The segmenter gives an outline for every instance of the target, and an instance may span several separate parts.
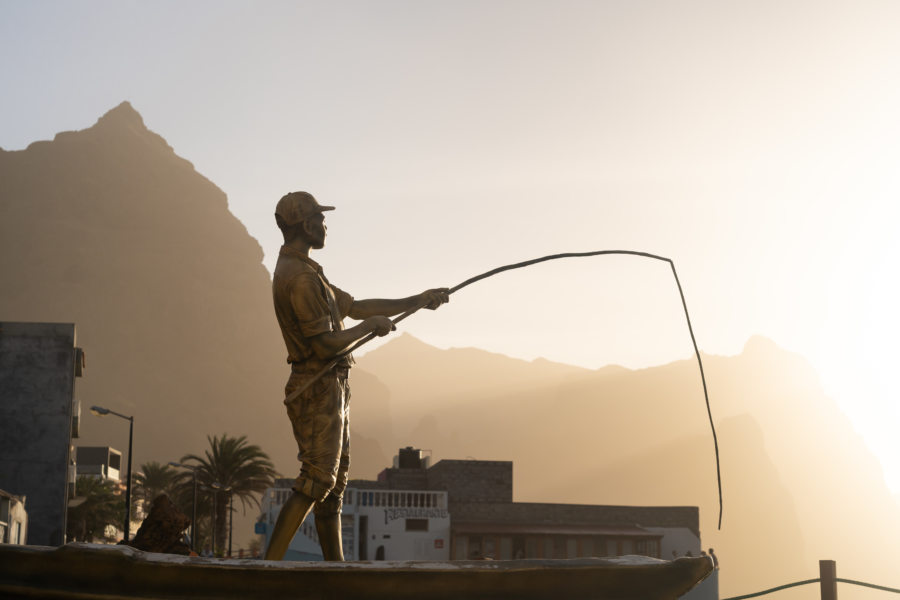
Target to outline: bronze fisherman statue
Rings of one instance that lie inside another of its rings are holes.
[[[328,281],[320,265],[309,257],[309,250],[324,248],[326,233],[323,213],[335,207],[320,205],[312,195],[305,192],[292,192],[281,198],[276,207],[275,220],[284,238],[273,277],[273,297],[276,316],[286,345],[291,371],[285,390],[286,396],[306,385],[310,379],[350,345],[369,334],[384,336],[394,328],[389,317],[422,306],[433,310],[450,299],[446,288],[432,289],[407,298],[357,300]],[[348,371],[353,362],[351,355],[339,359],[333,368],[294,398],[287,401],[286,406],[298,447],[301,466],[292,494],[281,509],[265,555],[266,560],[282,560],[296,532],[310,510],[314,511],[316,528],[325,561],[343,561],[340,517],[343,495],[348,479],[349,457],[349,400]],[[354,327],[343,329],[344,317],[360,320]]]

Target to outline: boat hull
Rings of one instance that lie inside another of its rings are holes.
[[[547,560],[428,562],[285,562],[191,557],[146,553],[128,547],[85,544],[71,544],[57,548],[25,546],[0,546],[0,598],[103,599],[265,599],[326,600],[352,598],[395,600],[418,599],[462,600],[483,599],[535,599],[574,600],[677,599],[711,573],[712,562],[705,557],[664,561],[642,557]]]

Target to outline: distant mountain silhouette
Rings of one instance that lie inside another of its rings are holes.
[[[725,500],[724,529],[718,533],[713,450],[697,365],[692,359],[638,371],[610,366],[596,371],[542,360],[524,361],[472,348],[440,350],[405,334],[360,357],[352,374],[353,478],[373,478],[399,447],[410,444],[431,450],[434,458],[514,459],[516,500],[610,504],[687,504],[700,506],[704,547],[714,546],[722,562],[723,597],[816,575],[817,559],[837,559],[841,575],[896,586],[893,563],[900,554],[900,509],[886,487],[878,463],[835,404],[825,396],[809,363],[763,338],[751,338],[739,356],[704,358],[713,412],[719,431]],[[63,133],[21,151],[0,153],[0,320],[74,322],[87,356],[87,373],[77,386],[84,408],[81,445],[112,445],[125,450],[127,427],[86,413],[96,403],[135,416],[135,463],[171,460],[206,449],[206,434],[245,434],[271,455],[286,477],[297,472],[296,449],[281,401],[287,372],[284,347],[273,315],[270,286],[260,247],[228,209],[226,195],[144,126],[141,116],[124,102],[87,130]],[[247,539],[254,516],[237,514],[235,543]]]
[[[894,581],[893,563],[900,534],[900,509],[885,484],[879,464],[836,404],[824,395],[814,371],[804,359],[759,336],[749,339],[740,356],[704,356],[713,414],[719,430],[725,505],[723,531],[716,531],[717,505],[713,446],[696,361],[688,360],[636,371],[615,367],[594,371],[518,360],[475,349],[438,350],[405,334],[358,359],[358,369],[371,370],[389,389],[396,436],[393,446],[411,444],[432,450],[435,459],[466,457],[515,461],[516,500],[610,504],[687,504],[700,506],[705,546],[713,546],[728,569],[722,572],[722,593],[730,596],[817,575],[817,559],[837,559],[842,572],[876,581]],[[368,392],[358,385],[354,395],[364,399]]]
[[[525,361],[473,348],[457,348],[442,350],[431,346],[406,333],[402,333],[388,343],[358,359],[360,368],[374,373],[391,391],[390,400],[395,431],[414,428],[424,408],[430,411],[446,406],[453,406],[464,400],[506,393],[515,393],[547,385],[553,382],[572,382],[584,377],[596,377],[596,371],[541,359]],[[601,371],[608,375],[624,371],[622,367],[607,367]],[[429,398],[427,406],[422,404],[423,397]]]
[[[102,116],[94,126],[82,131],[60,133],[51,141],[34,142],[24,151],[0,152],[0,320],[75,322],[79,345],[86,350],[87,370],[77,387],[83,406],[81,445],[110,445],[127,450],[127,426],[92,416],[87,409],[96,403],[135,417],[135,468],[147,460],[168,461],[206,449],[206,434],[245,435],[271,455],[278,469],[288,477],[297,473],[296,448],[281,400],[289,370],[272,306],[270,276],[262,264],[263,250],[228,209],[226,195],[175,153],[162,137],[148,130],[134,108],[126,101]],[[373,471],[389,458],[371,438],[353,436],[358,464]],[[235,542],[249,538],[250,524],[241,529],[236,522]]]
[[[620,460],[612,459],[575,477],[555,481],[553,489],[574,489],[573,498],[602,498],[611,504],[686,505],[701,505],[701,535],[705,548],[713,547],[726,568],[720,573],[720,585],[723,596],[727,596],[764,589],[800,579],[816,577],[818,554],[803,531],[802,518],[788,482],[780,474],[777,466],[767,451],[764,433],[755,419],[746,414],[721,420],[717,427],[721,442],[721,456],[725,490],[725,517],[722,531],[717,531],[717,508],[714,502],[717,493],[710,437],[702,434],[684,436],[680,440],[650,447],[641,454]]]

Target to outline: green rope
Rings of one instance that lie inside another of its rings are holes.
[[[819,582],[820,578],[816,578],[787,584],[762,591],[745,595],[723,599],[724,600],[742,600],[764,595],[785,589]]]
[[[758,592],[739,596],[722,599],[723,600],[742,600],[759,596],[794,587],[820,582],[821,578],[816,578],[787,584],[773,588]],[[892,588],[859,581],[842,578],[835,578],[837,582],[861,586],[900,594],[900,589]]]
[[[873,584],[864,582],[841,578],[836,578],[836,582],[844,583],[877,589],[878,590],[891,592],[900,594],[900,589],[892,588]]]

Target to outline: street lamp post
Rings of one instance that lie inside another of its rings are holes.
[[[124,542],[129,541],[130,533],[131,509],[132,471],[133,426],[134,422],[134,416],[127,416],[109,409],[97,406],[92,406],[90,410],[94,415],[101,416],[111,414],[129,421],[129,433],[128,456],[126,491],[126,496],[125,500],[126,506],[126,510],[124,528]]]
[[[188,469],[192,470],[193,486],[192,511],[191,530],[191,546],[193,551],[198,554],[196,532],[197,510],[197,496],[198,492],[197,471],[197,467],[175,462],[169,462],[169,465],[176,467]]]

